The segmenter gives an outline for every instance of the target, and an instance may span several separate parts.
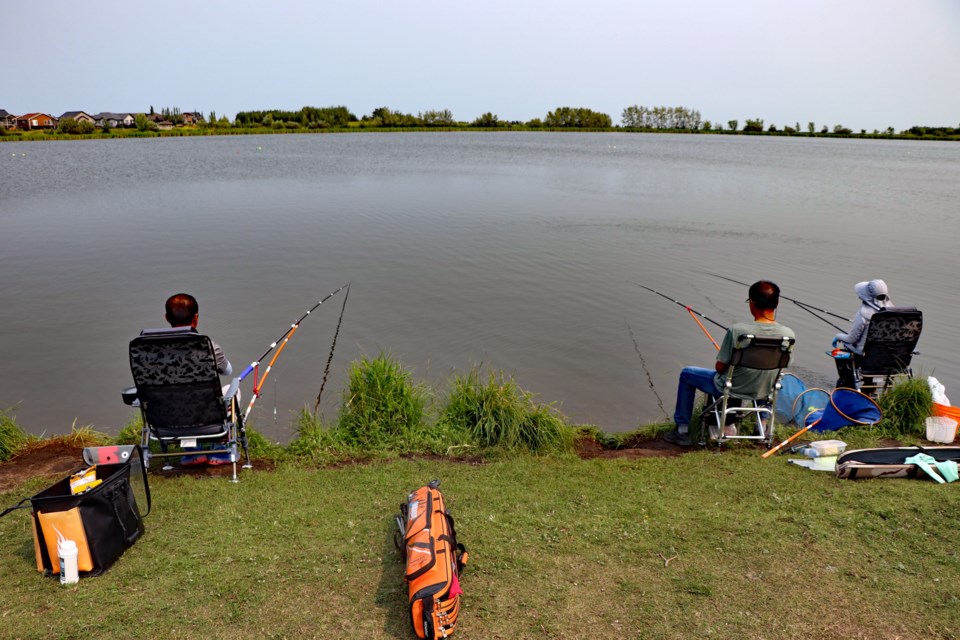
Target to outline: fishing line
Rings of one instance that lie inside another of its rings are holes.
[[[641,365],[647,377],[649,386],[657,399],[658,405],[664,415],[669,416],[664,407],[663,402],[656,389],[650,372],[647,366],[644,358],[640,350],[630,324],[625,319],[625,323],[634,346],[635,351],[640,359]]]
[[[321,385],[315,404],[314,415],[317,413],[321,400],[323,390],[327,381],[333,356],[343,317],[350,290],[350,285],[348,284],[335,332],[326,364]]]
[[[728,328],[726,326],[706,316],[700,312],[685,304],[662,293],[644,285],[634,282],[634,284],[654,293],[684,308],[691,316],[718,351],[720,350],[720,347],[706,328],[696,316],[698,315],[702,318],[725,330]]]
[[[850,323],[850,319],[843,316],[794,299],[781,294],[781,297],[796,304],[809,311],[811,309],[834,317]],[[752,286],[747,283],[736,280],[722,275],[709,272],[699,272],[704,274],[748,287]],[[814,314],[817,317],[842,331],[843,330],[823,318]]]
[[[348,287],[349,282],[327,295],[310,308],[285,331],[278,339],[271,343],[265,352],[245,369],[239,377],[241,381],[252,372],[256,375],[252,396],[243,417],[245,422],[251,412],[264,384],[270,373],[274,364],[304,319],[325,302],[341,290]],[[259,375],[259,365],[276,347],[277,350],[263,372],[262,376]]]

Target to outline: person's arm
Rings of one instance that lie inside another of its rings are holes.
[[[213,342],[215,356],[218,373],[225,376],[228,376],[232,374],[232,365],[225,355],[221,347],[217,343]]]
[[[859,310],[848,333],[838,333],[834,339],[834,344],[838,341],[842,342],[850,346],[856,346],[868,325],[868,321],[864,318],[862,313]]]
[[[727,370],[732,354],[733,336],[732,329],[728,329],[724,337],[719,352],[718,350],[717,360],[715,364],[715,369],[719,374],[723,374]]]

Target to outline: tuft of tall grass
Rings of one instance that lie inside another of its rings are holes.
[[[4,461],[10,458],[31,439],[16,422],[9,410],[0,410],[0,461]]]
[[[117,435],[114,439],[114,442],[119,445],[141,444],[141,434],[143,425],[142,416],[139,410],[133,413],[126,424],[122,427]]]
[[[911,435],[922,436],[925,432],[925,419],[931,415],[933,406],[932,394],[925,378],[918,377],[903,381],[885,391],[878,399],[878,403],[883,413],[883,417],[876,427],[878,431],[892,435]]]
[[[343,394],[341,410],[338,420],[337,435],[343,442],[368,450],[379,450],[422,440],[426,434],[424,416],[428,394],[425,385],[413,383],[410,371],[405,370],[391,355],[382,353],[372,360],[365,356],[351,365],[348,385]]]
[[[286,447],[286,451],[295,458],[318,464],[329,463],[337,458],[337,454],[343,447],[336,425],[326,425],[319,416],[311,412],[307,408],[303,408],[298,415],[294,425],[296,435]]]
[[[466,375],[454,377],[451,388],[439,420],[441,426],[453,431],[466,433],[471,441],[482,447],[496,447],[508,449],[525,448],[537,453],[568,451],[573,447],[574,430],[568,426],[563,418],[552,406],[534,402],[532,394],[521,389],[512,377],[506,376],[501,372],[491,372],[485,381],[481,379],[479,370],[475,369]]]

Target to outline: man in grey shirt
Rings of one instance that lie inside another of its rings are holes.
[[[796,338],[794,332],[787,327],[778,323],[775,318],[780,294],[779,287],[773,282],[761,280],[750,286],[747,301],[754,322],[736,323],[728,328],[719,352],[714,369],[698,367],[685,367],[680,374],[674,420],[676,428],[664,435],[666,441],[682,446],[693,445],[689,430],[697,389],[713,396],[722,396],[726,372],[737,340],[741,335],[784,337]],[[731,392],[735,395],[762,398],[768,396],[776,382],[777,370],[766,371],[739,367],[734,370]]]

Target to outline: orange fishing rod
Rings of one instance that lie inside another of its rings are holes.
[[[718,351],[720,347],[703,324],[697,317],[698,316],[712,323],[726,331],[726,326],[708,317],[698,311],[687,305],[662,293],[644,285],[635,282],[634,284],[654,293],[684,308],[695,321]]]

